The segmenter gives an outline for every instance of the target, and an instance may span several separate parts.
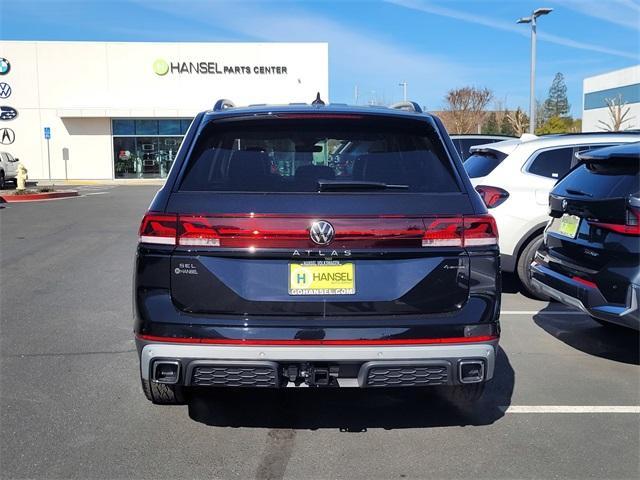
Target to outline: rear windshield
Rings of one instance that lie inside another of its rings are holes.
[[[401,188],[376,190],[372,193],[435,192],[460,192],[451,162],[433,127],[425,121],[371,118],[352,116],[348,118],[307,118],[301,114],[266,120],[246,119],[220,120],[209,124],[200,135],[190,159],[180,189],[190,191],[305,192],[318,192],[320,182],[344,182],[348,185],[341,190],[349,190],[348,182],[376,182]]]
[[[472,155],[468,157],[464,163],[464,167],[470,178],[476,178],[483,177],[489,174],[508,156],[500,152],[492,151],[487,152],[474,152]]]
[[[579,191],[596,198],[611,198],[624,197],[638,193],[640,189],[640,162],[634,163],[630,162],[624,163],[604,162],[600,163],[581,164],[577,167],[562,180],[558,184],[554,191],[561,194],[571,194],[565,190]]]

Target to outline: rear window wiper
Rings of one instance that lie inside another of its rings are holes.
[[[569,188],[568,189],[567,187],[566,192],[575,195],[580,195],[590,197],[594,196],[593,195],[587,192],[585,192],[581,190]]]
[[[405,190],[409,189],[409,185],[393,184],[387,184],[383,182],[363,181],[327,180],[319,180],[318,183],[319,191],[348,191],[371,190]]]

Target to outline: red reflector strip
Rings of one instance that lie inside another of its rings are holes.
[[[608,223],[596,222],[589,222],[593,225],[607,230],[626,235],[640,236],[640,225],[629,225]]]
[[[587,280],[577,276],[573,276],[570,278],[575,281],[590,288],[597,288],[597,285],[593,282]]]
[[[354,339],[350,340],[293,340],[249,339],[221,339],[199,338],[169,337],[139,334],[136,334],[138,339],[149,341],[171,343],[226,345],[284,345],[293,346],[300,345],[304,346],[317,345],[351,346],[400,345],[421,345],[486,342],[498,339],[498,336],[488,335],[483,336],[461,337],[433,338],[411,339],[389,339],[367,340]]]

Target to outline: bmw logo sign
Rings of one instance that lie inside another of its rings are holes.
[[[0,75],[4,75],[8,73],[10,70],[11,66],[9,61],[5,58],[0,57]]]

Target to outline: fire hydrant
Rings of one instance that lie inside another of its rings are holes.
[[[25,190],[25,185],[28,178],[27,172],[28,172],[27,168],[21,163],[19,163],[17,169],[17,191],[21,191]]]

